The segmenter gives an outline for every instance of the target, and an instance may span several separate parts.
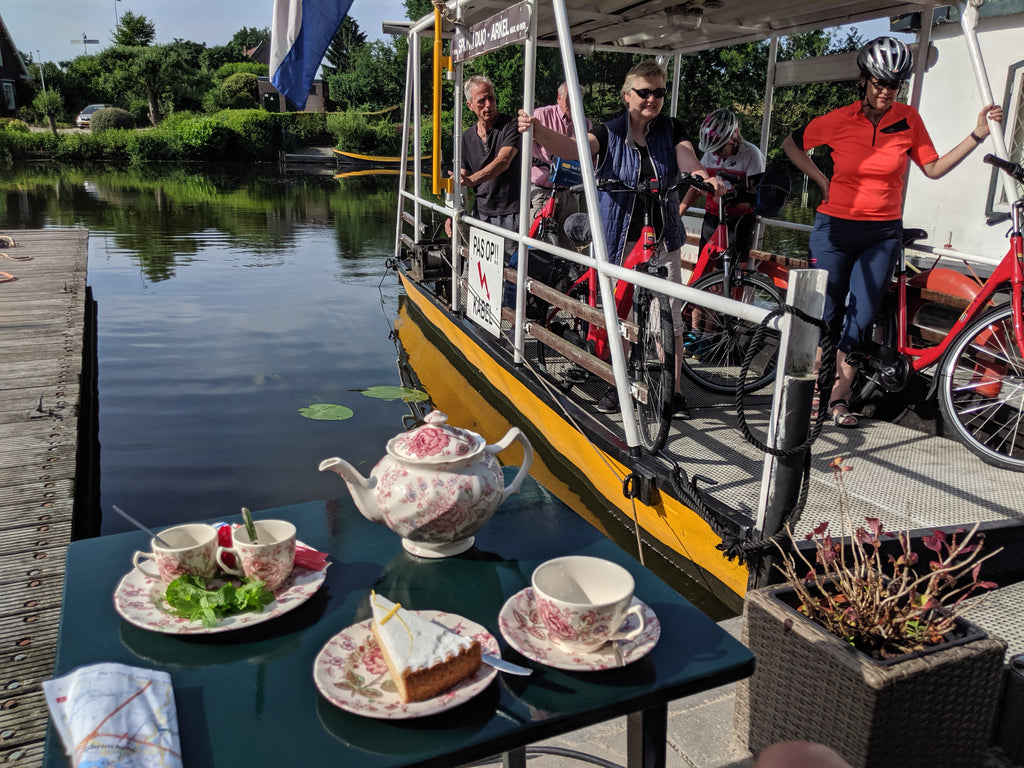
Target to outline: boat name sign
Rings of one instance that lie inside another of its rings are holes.
[[[500,315],[503,279],[502,275],[504,248],[504,239],[481,229],[469,227],[469,286],[467,308],[471,319],[496,337],[500,337]]]
[[[528,35],[530,15],[526,2],[520,2],[490,17],[468,29],[464,28],[457,28],[452,40],[451,55],[454,62],[462,62],[510,44],[524,42]]]

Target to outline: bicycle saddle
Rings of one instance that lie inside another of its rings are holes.
[[[578,248],[582,247],[589,244],[591,239],[591,232],[588,214],[581,212],[570,214],[565,220],[563,226],[565,234],[570,241]]]
[[[903,228],[902,243],[903,247],[908,247],[918,240],[924,239],[928,237],[928,233],[926,230],[918,228]]]

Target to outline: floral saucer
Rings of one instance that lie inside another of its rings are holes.
[[[485,664],[474,674],[446,692],[426,701],[405,703],[400,699],[371,627],[372,620],[368,619],[345,629],[330,639],[317,656],[313,670],[314,680],[322,695],[333,704],[355,714],[378,719],[409,719],[437,713],[456,707],[481,693],[497,675],[497,669]],[[413,611],[424,619],[435,622],[460,635],[472,637],[480,642],[483,653],[497,656],[500,652],[497,641],[483,626],[457,615],[438,611]]]
[[[499,629],[504,638],[513,648],[524,656],[539,663],[559,669],[571,671],[594,671],[620,667],[633,662],[647,655],[657,643],[661,632],[660,623],[651,608],[634,596],[632,605],[641,605],[645,621],[644,632],[631,640],[619,641],[620,661],[613,646],[609,643],[595,651],[586,653],[575,653],[564,649],[549,640],[547,631],[541,624],[538,617],[532,587],[527,587],[514,595],[505,603],[499,615]]]
[[[168,634],[195,635],[220,633],[239,629],[271,620],[303,604],[314,595],[325,580],[327,570],[310,570],[296,566],[284,583],[274,590],[275,600],[258,612],[251,611],[221,618],[214,627],[204,627],[201,621],[175,616],[164,599],[165,585],[158,579],[148,576],[138,568],[134,568],[122,578],[114,593],[115,610],[129,623],[147,630]]]

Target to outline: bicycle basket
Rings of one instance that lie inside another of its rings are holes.
[[[760,216],[774,217],[778,216],[788,199],[790,192],[790,179],[786,173],[778,171],[768,171],[750,177],[751,184],[756,187],[755,211]]]
[[[578,161],[566,160],[556,156],[552,158],[549,180],[553,186],[562,187],[570,187],[582,183],[581,169]]]

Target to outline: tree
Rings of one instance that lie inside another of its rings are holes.
[[[62,115],[64,107],[64,101],[59,91],[51,87],[49,90],[39,92],[33,100],[33,107],[45,117],[54,136],[58,134],[56,122],[57,118]]]
[[[155,25],[144,15],[136,14],[131,11],[126,11],[121,14],[112,38],[113,46],[137,46],[142,47],[152,45],[156,36]]]
[[[112,47],[98,54],[102,74],[99,80],[106,92],[119,94],[121,98],[134,97],[145,103],[145,110],[152,125],[157,125],[163,115],[175,109],[190,109],[200,107],[203,93],[209,89],[211,81],[209,75],[196,66],[203,48],[201,44],[185,41],[179,41],[172,44],[146,47]]]
[[[377,39],[363,46],[352,53],[347,71],[340,71],[327,79],[330,99],[342,109],[357,109],[378,110],[404,104],[405,62],[404,56],[399,56],[395,47]]]
[[[349,67],[352,54],[366,44],[366,35],[360,30],[357,20],[347,15],[333,37],[325,55],[326,63],[322,64],[323,75],[325,80],[340,71],[346,71]]]
[[[245,51],[257,47],[260,43],[265,42],[269,43],[271,39],[271,31],[269,27],[257,28],[243,27],[234,34],[231,40],[228,44],[228,47],[235,51],[240,58],[237,60],[244,60],[245,55]]]

